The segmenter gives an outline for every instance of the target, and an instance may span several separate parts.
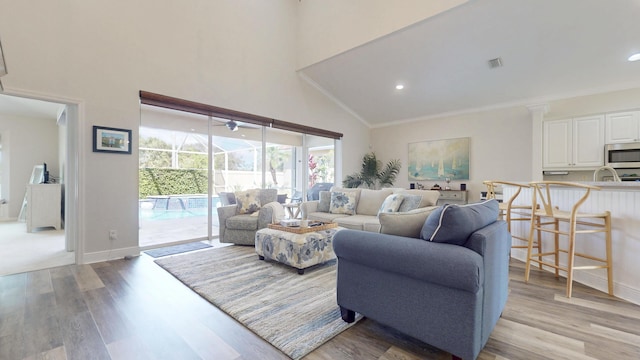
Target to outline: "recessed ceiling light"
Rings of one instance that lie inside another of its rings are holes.
[[[628,58],[628,61],[636,61],[640,60],[640,53],[636,53],[632,55]]]
[[[404,87],[404,85],[400,84],[398,84],[394,87],[398,90],[402,90]]]

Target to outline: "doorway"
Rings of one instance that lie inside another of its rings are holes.
[[[9,91],[0,95],[0,196],[0,235],[0,245],[3,249],[0,259],[0,275],[5,275],[76,263],[77,220],[73,215],[77,210],[77,200],[69,195],[77,185],[77,159],[69,154],[76,154],[77,142],[78,105],[60,102],[50,97],[35,96],[31,94],[5,94]],[[29,207],[25,202],[27,189],[34,167],[42,167],[46,162],[50,180],[43,187],[50,184],[60,192],[60,223],[57,228],[46,226],[35,226],[31,232],[27,231],[26,215],[30,213],[24,210]]]

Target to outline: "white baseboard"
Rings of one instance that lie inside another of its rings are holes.
[[[88,264],[124,258],[126,256],[140,256],[140,248],[136,246],[137,247],[122,248],[110,250],[88,253],[83,254],[82,262],[84,264]]]

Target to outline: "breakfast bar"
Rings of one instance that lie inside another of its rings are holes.
[[[583,183],[600,187],[600,191],[593,191],[587,200],[580,208],[580,212],[597,212],[610,211],[612,219],[613,273],[615,296],[640,305],[640,247],[640,182],[584,182]],[[575,272],[574,278],[575,281],[607,293],[607,279],[605,270]],[[551,192],[555,203],[562,209],[567,209],[576,202],[581,193],[552,187]],[[576,251],[587,253],[600,254],[604,253],[604,241],[577,241]],[[511,234],[528,237],[530,224],[526,222],[512,223]],[[531,189],[523,189],[514,204],[524,205],[531,204],[532,194]],[[524,261],[526,257],[526,249],[512,249],[512,257]],[[504,197],[509,198],[518,188],[511,186],[504,186],[503,191]],[[592,236],[601,237],[603,234],[584,234],[585,237]],[[561,257],[561,263],[566,260]],[[565,241],[561,236],[561,241]]]

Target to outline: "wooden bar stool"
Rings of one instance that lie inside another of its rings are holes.
[[[529,281],[530,262],[536,262],[542,265],[554,268],[556,278],[559,278],[559,271],[566,271],[567,277],[566,296],[570,298],[572,291],[573,274],[574,270],[607,269],[608,294],[613,296],[611,221],[610,211],[599,213],[587,213],[579,212],[579,208],[588,198],[592,190],[601,190],[597,186],[568,182],[548,181],[530,182],[532,190],[532,209],[536,209],[533,213],[530,230],[529,241],[525,273],[525,282]],[[583,234],[597,233],[604,232],[605,248],[606,253],[604,258],[594,256],[576,252],[576,241],[582,241],[587,238],[592,239],[594,237],[579,237],[583,240],[579,240],[576,235]],[[580,197],[571,207],[568,211],[561,210],[553,204],[551,196],[552,188],[561,191],[573,192],[578,191]],[[540,232],[554,233],[554,251],[533,253],[534,235],[535,230],[539,231],[537,242],[541,242]],[[575,257],[581,257],[590,260],[591,265],[575,266]],[[567,249],[561,249],[559,243],[560,235],[567,236],[568,240]],[[559,253],[567,253],[567,266],[561,266],[559,260]],[[567,231],[560,229],[560,223],[568,223]],[[553,263],[543,260],[547,256],[554,256]]]
[[[512,196],[499,203],[499,219],[503,219],[507,222],[508,230],[511,234],[513,239],[520,241],[512,243],[512,248],[517,248],[528,249],[529,238],[528,234],[526,235],[514,234],[512,231],[512,222],[531,221],[531,206],[527,201],[527,205],[513,204],[520,194],[522,189],[531,187],[527,184],[517,183],[505,181],[489,180],[483,182],[487,188],[487,199],[496,199],[496,187],[505,185],[515,187],[516,190]],[[542,252],[541,244],[536,240],[533,245],[538,248],[538,252]]]

